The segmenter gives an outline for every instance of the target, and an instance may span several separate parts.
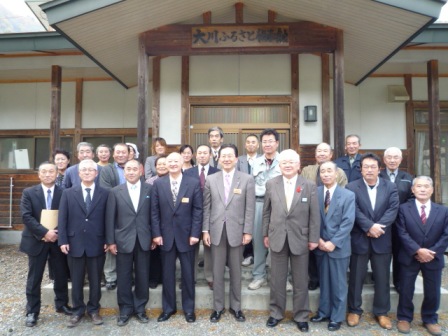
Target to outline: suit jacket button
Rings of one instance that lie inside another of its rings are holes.
[[[88,221],[87,217],[85,220],[86,221]]]

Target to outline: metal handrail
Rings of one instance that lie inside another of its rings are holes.
[[[7,229],[13,228],[12,223],[12,213],[13,189],[13,177],[10,177],[10,196],[9,213],[9,226],[5,225],[4,226],[0,226],[0,229],[4,228]]]

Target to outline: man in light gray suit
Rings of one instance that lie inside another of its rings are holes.
[[[347,273],[351,252],[351,245],[350,234],[354,224],[355,216],[355,197],[354,193],[339,186],[337,182],[337,166],[332,160],[321,164],[319,168],[320,176],[323,186],[319,186],[317,190],[320,208],[320,215],[321,221],[319,246],[314,252],[316,256],[317,264],[319,270],[320,294],[319,307],[316,315],[311,318],[311,322],[318,322],[329,321],[328,330],[333,331],[339,330],[342,322],[345,318],[348,288],[347,281]]]
[[[308,282],[308,265],[309,251],[314,249],[318,246],[320,231],[320,216],[315,184],[298,175],[300,168],[300,156],[294,150],[288,149],[281,152],[278,157],[279,165],[282,174],[267,181],[263,212],[263,232],[265,246],[270,249],[271,256],[270,305],[270,316],[267,322],[267,327],[275,327],[284,317],[286,305],[286,286],[288,271],[288,264],[290,260],[293,285],[293,318],[301,332],[309,331],[308,322],[309,309]]]
[[[255,207],[255,187],[254,180],[250,175],[239,172],[235,168],[238,158],[238,149],[234,144],[222,145],[219,154],[219,162],[223,170],[207,178],[204,190],[203,237],[204,244],[211,247],[212,262],[214,283],[214,310],[210,317],[210,322],[218,322],[225,310],[225,284],[224,280],[225,266],[229,266],[230,276],[230,288],[229,292],[230,312],[238,322],[245,322],[245,317],[241,309],[241,267],[243,246],[251,242]]]
[[[134,313],[139,322],[147,324],[149,320],[146,314],[146,307],[149,297],[149,280],[150,252],[152,239],[150,221],[151,216],[150,195],[151,186],[140,181],[141,174],[139,161],[131,160],[125,164],[124,171],[126,182],[113,188],[110,192],[108,199],[106,217],[106,242],[111,253],[116,256],[117,284],[117,300],[119,307],[119,316],[117,320],[118,326],[123,326],[127,324]],[[134,292],[132,292],[132,277],[133,273],[135,285]]]

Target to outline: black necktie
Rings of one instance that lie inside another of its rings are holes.
[[[90,192],[91,190],[91,188],[86,188],[85,190],[87,193],[85,201],[85,204],[87,212],[89,211],[92,201]]]
[[[200,187],[202,191],[204,190],[205,182],[205,169],[203,166],[201,169],[200,177],[199,175],[200,179]]]
[[[325,204],[325,213],[329,212],[328,211],[328,210],[330,203],[330,193],[328,189],[326,192],[324,204]]]

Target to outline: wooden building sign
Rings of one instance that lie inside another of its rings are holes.
[[[192,48],[219,48],[228,47],[232,48],[251,47],[271,47],[280,46],[282,47],[289,46],[289,26],[285,25],[281,26],[278,25],[272,26],[261,25],[245,26],[197,26],[191,28],[192,44]]]

